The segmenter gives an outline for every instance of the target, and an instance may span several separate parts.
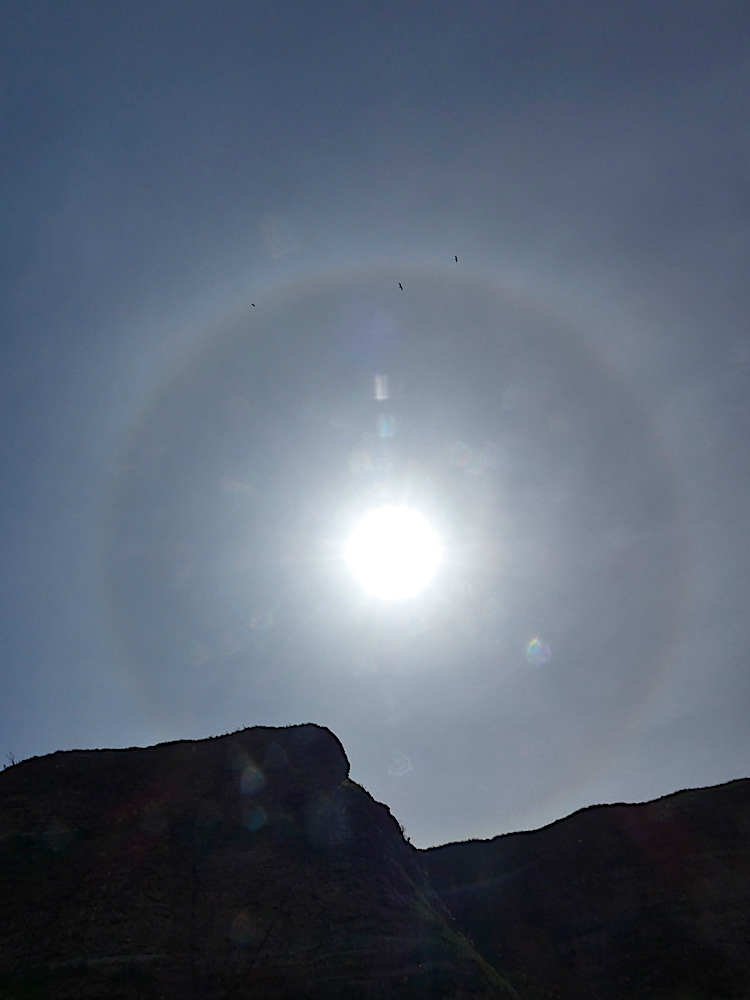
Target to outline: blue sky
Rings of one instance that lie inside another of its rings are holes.
[[[243,725],[318,722],[332,727],[347,748],[355,778],[389,805],[421,846],[538,825],[592,802],[640,799],[748,774],[748,457],[750,366],[748,307],[750,18],[741,2],[521,3],[125,3],[5,3],[1,26],[0,311],[2,678],[0,752],[21,758],[62,748],[130,745],[214,734]],[[365,600],[340,559],[354,514],[385,498],[413,501],[441,526],[448,555],[432,589],[415,604],[381,607]],[[373,378],[386,373],[394,390],[385,407],[373,398]]]

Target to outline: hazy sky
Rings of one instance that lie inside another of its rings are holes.
[[[135,745],[222,733],[243,726],[314,721],[332,728],[347,748],[353,777],[390,806],[418,846],[536,826],[593,802],[639,800],[750,773],[749,540],[750,457],[750,15],[743,0],[368,2],[43,2],[1,4],[0,395],[2,417],[0,753],[18,759],[63,748]],[[419,597],[388,604],[366,597],[341,556],[357,517],[383,503],[408,503],[426,515],[442,539],[446,559]]]

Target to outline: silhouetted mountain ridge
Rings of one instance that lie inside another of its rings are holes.
[[[408,844],[391,812],[350,779],[346,752],[331,731],[311,724],[284,728],[257,727],[206,740],[174,742],[148,748],[61,752],[20,762],[0,774],[0,1000],[45,1000],[310,998],[501,998],[737,1000],[750,996],[750,855],[750,780],[679,793],[642,805],[595,806],[538,830],[420,850]]]
[[[652,998],[746,998],[750,990],[750,779],[739,779],[719,786],[681,791],[644,804],[617,804],[586,807],[539,830],[501,835],[490,840],[445,845],[422,852],[422,861],[436,891],[479,952],[531,997],[648,999]]]
[[[390,811],[348,778],[349,764],[340,742],[326,729],[308,725],[277,729],[259,727],[203,741],[181,741],[144,749],[71,751],[23,761],[0,774],[0,973],[1,997],[78,998],[304,998],[515,997],[513,992],[459,933],[422,872],[417,851],[407,843]]]

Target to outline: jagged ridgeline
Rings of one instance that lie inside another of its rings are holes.
[[[419,853],[407,843],[390,811],[348,778],[349,764],[341,744],[326,728],[308,725],[280,729],[254,728],[215,739],[171,743],[145,749],[71,751],[23,761],[0,774],[0,998],[67,998],[313,998],[323,1000],[357,997],[511,998],[517,995],[464,938],[432,889],[421,867]]]
[[[349,763],[338,739],[324,727],[306,725],[279,729],[252,728],[211,740],[175,742],[145,749],[72,751],[24,761],[0,772],[0,999],[97,1000],[124,998],[183,1000],[289,998],[519,998],[526,1000],[746,1000],[750,995],[750,780],[680,793],[643,805],[594,806],[540,830],[419,851],[407,842],[389,810],[348,778]]]

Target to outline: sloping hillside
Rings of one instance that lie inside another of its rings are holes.
[[[406,842],[391,812],[348,778],[349,764],[340,742],[325,728],[309,725],[281,729],[255,728],[214,739],[123,750],[71,751],[25,761],[0,772],[0,1000],[297,1000],[410,1000],[417,997],[438,1000],[748,1000],[750,996],[750,780],[680,793],[643,805],[594,806],[540,830],[418,851]]]
[[[568,1000],[739,1000],[750,996],[750,779],[710,788],[682,792],[645,804],[590,807],[540,830],[497,837],[492,840],[450,844],[422,852],[422,861],[436,891],[488,962],[507,971],[520,992],[531,997],[553,997]]]
[[[0,775],[0,997],[48,1000],[108,998],[218,998],[308,998],[314,1000],[345,998],[513,998],[515,994],[458,933],[423,875],[416,850],[407,844],[389,811],[348,779],[348,762],[339,741],[326,729],[310,725],[282,729],[254,728],[216,739],[125,750],[73,751],[23,761]]]

